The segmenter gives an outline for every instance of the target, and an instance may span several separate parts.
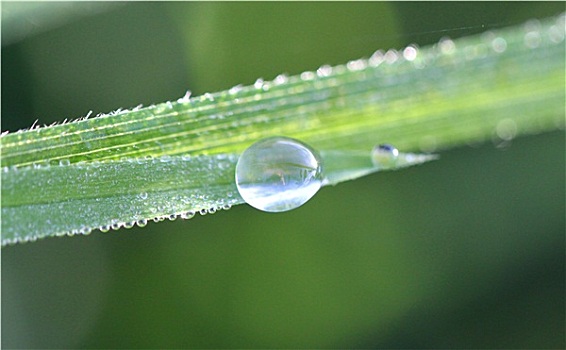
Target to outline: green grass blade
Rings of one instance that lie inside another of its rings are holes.
[[[495,139],[505,142],[519,135],[542,132],[564,127],[565,74],[564,14],[555,18],[452,41],[446,40],[437,45],[416,50],[377,52],[368,60],[353,61],[344,66],[324,67],[292,77],[280,76],[271,81],[258,80],[253,86],[235,87],[227,91],[114,113],[100,117],[5,134],[1,137],[2,193],[2,244],[61,234],[84,233],[96,227],[120,226],[180,213],[203,211],[241,203],[234,184],[233,173],[237,155],[253,142],[268,136],[282,135],[299,139],[328,154],[355,152],[369,152],[376,143],[392,143],[404,152],[435,151],[461,145]],[[336,172],[344,171],[348,174],[336,179],[352,179],[354,171],[329,162]]]
[[[95,227],[105,231],[111,228],[130,227],[136,224],[143,227],[149,219],[163,220],[167,217],[176,218],[180,213],[185,218],[193,217],[196,212],[206,213],[209,208],[227,209],[241,201],[234,183],[234,171],[236,156],[215,155],[195,157],[185,156],[150,158],[99,163],[84,163],[12,170],[4,173],[2,187],[3,194],[2,205],[3,215],[2,240],[12,242],[59,234],[90,233]]]
[[[2,187],[2,213],[3,217],[2,236],[3,244],[32,240],[53,235],[88,234],[97,227],[102,231],[124,227],[145,226],[148,220],[159,221],[191,218],[197,213],[204,215],[244,203],[235,185],[234,174],[238,156],[234,154],[222,155],[148,157],[115,161],[68,164],[38,167],[4,168]],[[370,152],[350,152],[323,152],[323,160],[331,165],[325,170],[328,185],[335,184],[382,170],[372,163]],[[407,162],[401,153],[397,163],[389,167],[394,169],[425,162],[435,157],[420,156]]]

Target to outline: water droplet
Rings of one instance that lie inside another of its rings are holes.
[[[99,229],[101,232],[105,232],[104,233],[109,231],[110,230],[110,226],[104,225],[102,226],[100,226]]]
[[[496,133],[499,138],[504,141],[510,141],[516,136],[517,132],[517,125],[514,120],[510,119],[504,119],[500,121],[499,121],[496,127]]]
[[[183,213],[179,216],[183,219],[190,219],[194,217],[195,215],[196,214],[192,211],[190,211],[188,212]]]
[[[441,38],[438,44],[441,53],[449,55],[449,54],[453,54],[455,50],[455,44],[451,39],[447,37],[442,37],[444,38]]]
[[[375,51],[372,55],[369,60],[369,64],[373,67],[377,67],[378,66],[383,62],[384,58],[384,54],[382,50]]]
[[[144,192],[143,192],[139,194],[138,197],[143,200],[147,199],[148,197],[148,193]]]
[[[240,84],[229,89],[229,93],[230,95],[234,95],[240,92],[243,88],[244,87]]]
[[[346,67],[351,71],[359,71],[364,69],[367,67],[367,63],[366,61],[362,59],[357,59],[359,60],[354,60],[347,62]]]
[[[172,221],[176,220],[177,216],[176,214],[171,214],[167,217],[168,219],[168,220]]]
[[[313,80],[316,76],[314,72],[308,71],[304,71],[306,72],[302,72],[300,75],[301,80],[306,81]]]
[[[63,166],[67,166],[70,165],[70,160],[68,159],[62,159],[59,161],[59,165]]]
[[[264,80],[262,78],[258,78],[254,83],[254,87],[257,89],[262,89],[264,84]]]
[[[332,67],[329,65],[324,65],[317,69],[317,74],[319,77],[323,77],[330,76],[332,73]]]
[[[385,53],[384,58],[385,62],[389,64],[392,64],[398,60],[399,56],[398,52],[392,48]]]
[[[527,32],[536,31],[540,31],[541,29],[541,22],[537,19],[533,19],[526,21],[523,26],[526,33]]]
[[[550,39],[553,43],[559,43],[564,40],[564,35],[565,35],[563,27],[561,29],[558,25],[554,25],[550,27],[548,31],[548,35]]]
[[[131,221],[133,222],[127,222],[123,224],[124,228],[129,229],[133,227],[135,223],[136,222]]]
[[[48,161],[41,161],[33,163],[33,167],[37,169],[42,168],[48,168],[50,165]]]
[[[275,85],[280,85],[288,82],[289,79],[287,75],[283,74],[281,74],[277,76],[274,81]]]
[[[507,46],[507,44],[506,40],[500,37],[497,37],[493,39],[491,43],[492,49],[497,53],[502,53],[506,50]]]
[[[145,219],[141,219],[136,221],[136,225],[140,227],[145,227],[147,224],[147,220]]]
[[[239,193],[248,204],[260,210],[270,212],[280,212],[290,210],[299,207],[313,197],[320,188],[322,180],[322,169],[321,158],[316,151],[307,145],[297,140],[285,137],[271,137],[257,142],[245,150],[241,155],[236,166],[236,182]]]
[[[525,34],[524,38],[524,42],[527,47],[531,49],[535,49],[536,48],[540,45],[541,41],[541,37],[539,32],[535,31],[530,31]]]
[[[399,155],[398,149],[391,145],[387,144],[381,144],[374,147],[371,154],[373,163],[376,167],[389,166],[394,164]]]
[[[416,46],[412,45],[408,45],[403,51],[403,57],[408,61],[413,61],[416,59],[418,51],[417,50]]]

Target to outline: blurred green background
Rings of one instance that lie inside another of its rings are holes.
[[[510,144],[473,146],[442,152],[440,161],[397,172],[381,173],[323,190],[302,208],[287,213],[269,214],[244,206],[186,221],[180,220],[103,234],[97,231],[89,236],[46,240],[2,249],[2,347],[7,348],[546,348],[565,348],[565,140],[563,131],[516,139]],[[136,106],[176,99],[190,89],[194,95],[252,83],[257,78],[271,79],[281,72],[292,74],[369,55],[377,49],[400,48],[411,43],[429,45],[444,36],[457,37],[560,13],[565,3],[186,3],[10,3],[2,2],[2,131],[28,127],[37,119],[42,124]]]

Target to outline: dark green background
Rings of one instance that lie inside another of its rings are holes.
[[[517,139],[503,147],[489,144],[442,152],[439,161],[397,172],[382,173],[324,190],[300,209],[280,214],[263,213],[246,206],[187,221],[166,222],[104,234],[96,232],[89,236],[46,240],[2,249],[2,347],[7,348],[269,348],[565,348],[565,172],[564,131]],[[35,119],[44,124],[112,110],[176,99],[190,89],[196,94],[252,83],[258,77],[270,79],[283,72],[292,74],[369,55],[377,49],[400,48],[411,43],[429,45],[444,36],[456,37],[564,12],[564,3],[128,3],[92,16],[79,17],[46,31],[37,25],[25,39],[2,47],[2,131],[29,127]]]

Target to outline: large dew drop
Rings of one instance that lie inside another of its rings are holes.
[[[299,207],[312,198],[321,187],[322,179],[322,167],[321,158],[317,152],[307,145],[297,140],[285,137],[271,137],[257,142],[245,150],[241,155],[236,166],[235,178],[238,190],[243,199],[250,205],[260,210],[270,212],[283,212]]]

